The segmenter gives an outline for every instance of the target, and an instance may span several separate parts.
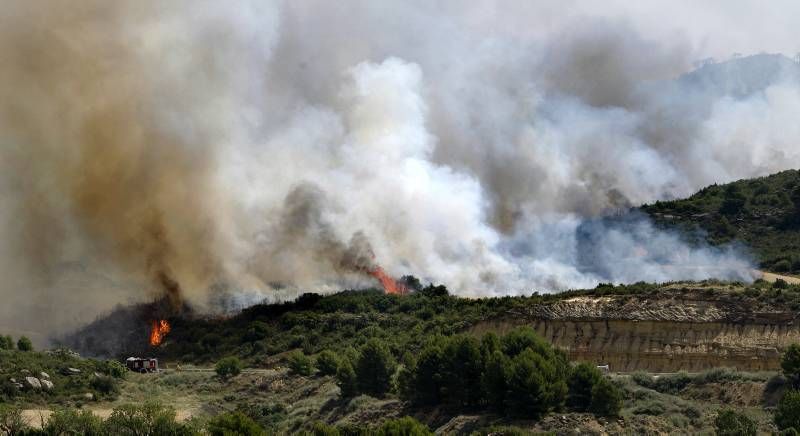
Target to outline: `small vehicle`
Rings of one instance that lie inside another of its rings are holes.
[[[147,358],[129,357],[126,361],[126,366],[128,370],[137,372],[142,373],[150,373],[159,371],[158,364],[158,360],[155,358]]]

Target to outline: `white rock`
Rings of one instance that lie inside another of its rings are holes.
[[[85,399],[90,401],[94,400],[94,396],[93,393],[85,393],[83,396]]]
[[[44,388],[44,389],[49,390],[53,389],[54,385],[50,380],[42,379],[40,379],[40,382]]]
[[[33,389],[41,389],[42,387],[41,383],[40,383],[39,379],[38,379],[34,377],[25,377],[25,380],[29,387]]]
[[[49,380],[50,378],[49,374],[45,372],[40,372],[40,379],[47,379]]]

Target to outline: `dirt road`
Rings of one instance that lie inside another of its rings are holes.
[[[783,275],[767,272],[762,271],[758,271],[761,275],[762,279],[769,282],[774,282],[779,279],[783,279],[785,281],[790,284],[800,284],[800,278],[798,277]]]

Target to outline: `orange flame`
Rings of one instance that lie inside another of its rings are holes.
[[[162,319],[157,321],[153,319],[152,326],[150,336],[150,345],[155,347],[160,345],[163,341],[164,337],[171,331],[171,327],[167,320]]]
[[[402,295],[408,293],[408,288],[391,277],[379,266],[376,266],[368,271],[368,273],[380,281],[386,293]]]

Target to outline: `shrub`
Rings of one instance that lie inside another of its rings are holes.
[[[412,417],[405,416],[407,417],[389,420],[384,423],[373,433],[378,436],[424,436],[433,435],[429,428]]]
[[[21,336],[23,337],[20,337],[17,343],[17,348],[21,351],[32,351],[33,349],[33,345],[30,339],[25,336]]]
[[[574,411],[583,412],[588,410],[592,402],[592,391],[595,386],[603,377],[599,370],[593,365],[586,363],[579,363],[573,370],[567,382],[568,388],[567,406]]]
[[[622,394],[619,389],[615,386],[606,378],[601,378],[594,386],[591,392],[591,402],[589,410],[596,415],[613,417],[618,416],[622,406]]]
[[[218,376],[223,379],[228,379],[237,375],[241,373],[242,365],[241,361],[237,357],[233,356],[229,356],[218,361],[215,367],[215,371]]]
[[[376,339],[370,339],[362,348],[355,368],[359,391],[365,393],[372,395],[382,395],[386,393],[391,386],[391,378],[395,369],[395,363],[392,356],[384,343]]]
[[[345,361],[340,364],[336,374],[337,384],[340,388],[342,397],[348,398],[356,396],[358,393],[358,383],[355,371],[349,361]]]
[[[92,379],[90,383],[90,387],[99,393],[106,395],[115,395],[119,393],[119,387],[117,381],[113,377],[109,376],[100,376]]]
[[[291,374],[306,376],[312,375],[314,368],[311,359],[303,353],[299,351],[294,351],[287,357],[289,370]]]
[[[206,426],[206,430],[210,436],[257,436],[266,435],[266,431],[253,420],[240,412],[232,412],[219,415],[210,420]]]
[[[409,378],[411,379],[411,386],[407,393],[410,397],[410,400],[419,405],[431,405],[438,404],[441,400],[441,393],[443,376],[442,372],[443,362],[443,351],[439,345],[431,343],[424,347],[420,353],[418,360],[413,368],[408,368],[412,373]]]
[[[98,369],[102,372],[112,377],[117,378],[124,378],[127,373],[127,368],[121,363],[117,361],[113,360],[107,360],[98,364]]]
[[[755,422],[744,414],[738,413],[730,408],[719,411],[715,420],[716,434],[719,436],[755,436],[757,433],[757,427]]]
[[[190,435],[194,432],[175,421],[176,414],[174,409],[155,402],[149,402],[142,405],[125,405],[115,408],[110,416],[105,422],[103,427],[105,434],[111,434],[121,436],[166,435],[177,436]]]
[[[464,407],[477,407],[481,401],[482,394],[480,381],[483,370],[483,362],[478,341],[474,337],[461,335],[451,338],[446,347],[444,355],[447,359],[444,374],[444,390],[448,402]]]
[[[505,398],[507,389],[508,371],[510,364],[509,358],[497,349],[487,359],[484,372],[482,377],[481,384],[486,397],[486,401],[490,408],[498,412],[503,412],[505,408]]]
[[[545,360],[541,355],[536,353],[532,349],[527,348],[512,359],[509,371],[507,396],[506,403],[508,413],[515,417],[536,419],[551,410],[560,406],[566,393],[566,385],[563,380],[558,380],[556,369],[551,361]]]
[[[777,427],[781,430],[792,428],[800,428],[800,391],[792,390],[786,393],[780,401],[775,412],[774,420]]]
[[[103,421],[88,410],[80,411],[72,409],[61,410],[56,411],[51,415],[43,429],[43,432],[48,435],[71,435],[98,436],[103,435]]]
[[[321,375],[336,375],[339,365],[339,359],[333,351],[325,350],[320,353],[316,360],[316,366],[318,370]]]
[[[12,350],[14,349],[14,345],[12,337],[7,335],[6,336],[0,335],[0,350]]]
[[[791,344],[783,354],[781,362],[781,367],[785,376],[792,384],[795,389],[800,388],[800,345],[796,344]]]
[[[15,435],[22,434],[28,429],[28,425],[22,415],[22,411],[19,409],[10,405],[0,404],[0,431],[8,435]]]

